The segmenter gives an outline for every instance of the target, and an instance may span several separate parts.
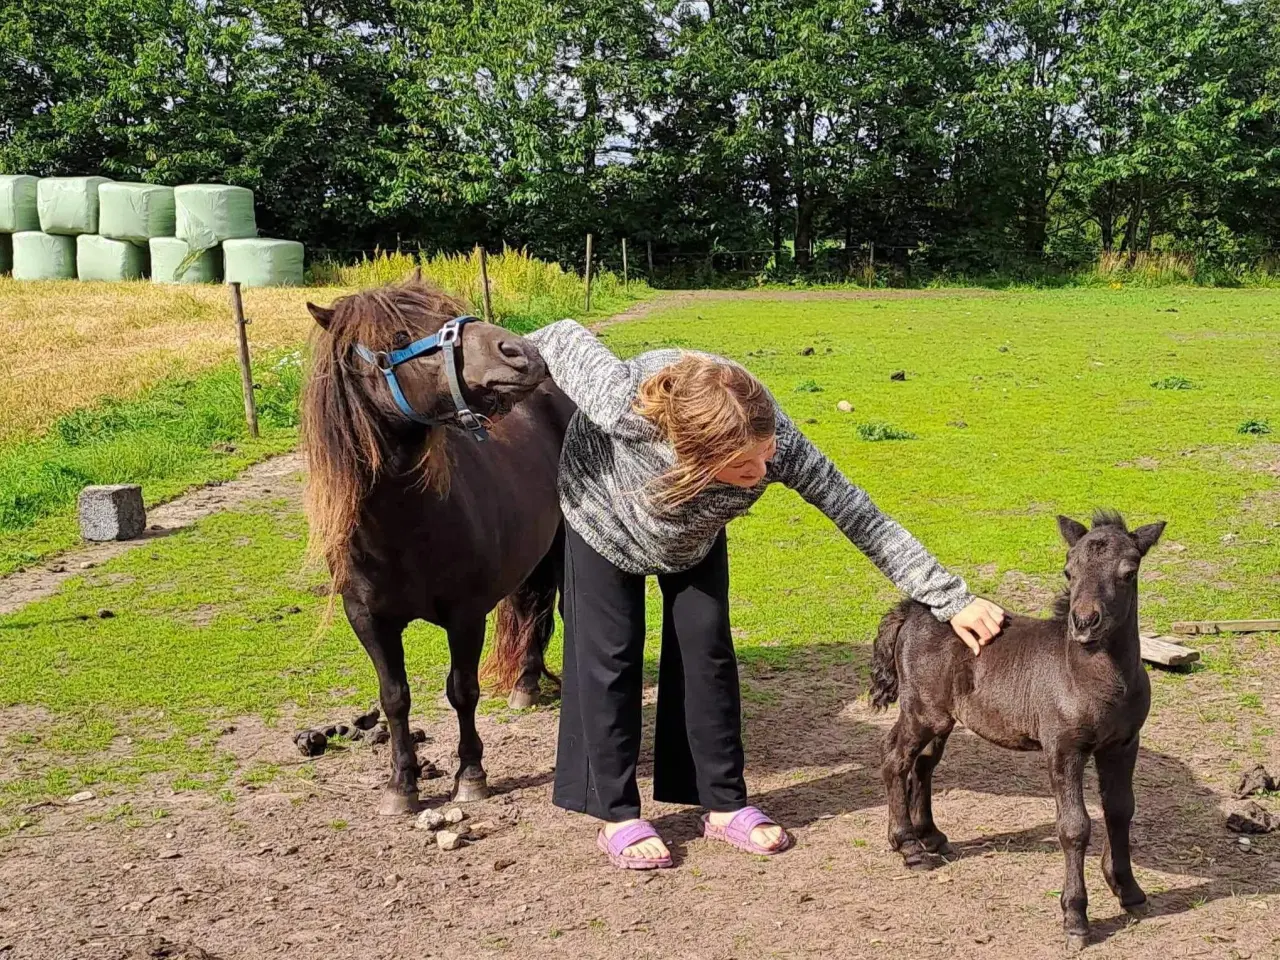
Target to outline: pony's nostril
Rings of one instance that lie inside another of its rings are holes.
[[[498,343],[498,348],[500,352],[505,358],[513,360],[522,360],[527,359],[524,351],[517,342],[503,340]]]

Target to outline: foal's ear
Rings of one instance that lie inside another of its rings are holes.
[[[1144,556],[1158,542],[1166,525],[1165,520],[1145,525],[1133,531],[1131,535],[1140,552]]]
[[[1059,515],[1057,519],[1059,530],[1068,547],[1072,547],[1083,537],[1088,533],[1087,528],[1081,523],[1063,515]]]
[[[323,329],[328,330],[332,322],[334,315],[333,309],[319,306],[309,302],[306,305],[308,310],[316,321]]]

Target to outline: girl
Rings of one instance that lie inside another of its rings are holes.
[[[786,831],[757,808],[747,805],[737,669],[729,622],[729,575],[725,524],[746,512],[772,482],[784,483],[825,513],[899,588],[930,607],[975,652],[999,632],[1003,610],[970,594],[961,578],[945,570],[906,530],[889,518],[792,424],[763,386],[744,368],[716,356],[659,349],[623,363],[576,321],[563,320],[531,334],[554,380],[577,405],[562,451],[559,486],[566,527],[563,691],[553,803],[604,820],[596,841],[615,866],[631,869],[670,867],[671,855],[651,824],[641,818],[636,772],[641,736],[645,577],[657,575],[664,600],[654,755],[654,799],[703,806],[703,833],[754,854],[775,855],[792,844]]]

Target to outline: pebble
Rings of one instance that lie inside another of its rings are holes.
[[[401,882],[402,878],[398,873],[390,873],[383,878],[386,886],[390,887],[394,887]]]
[[[436,842],[440,849],[444,851],[454,851],[461,847],[465,841],[465,834],[460,833],[449,830],[440,830],[436,835]]]
[[[283,851],[283,855],[292,855],[297,853],[300,848],[296,845],[290,845],[285,847]]]
[[[848,400],[841,400],[835,405],[838,411],[847,413],[853,411],[853,406]]]
[[[445,818],[438,810],[432,809],[428,809],[421,812],[416,819],[415,824],[416,829],[433,831],[437,830],[445,824]]]
[[[78,565],[79,569],[85,570],[92,569],[97,565],[94,561],[83,561]]]
[[[447,811],[444,815],[444,821],[450,824],[459,824],[467,819],[467,814],[457,806]]]
[[[95,799],[95,795],[92,791],[86,790],[72,795],[67,799],[67,803],[72,804],[77,804],[89,801]]]
[[[500,872],[516,864],[516,860],[508,858],[502,858],[495,861],[493,865],[494,872]]]
[[[181,852],[174,850],[162,851],[158,856],[158,859],[163,860],[169,860],[176,859],[181,857]]]

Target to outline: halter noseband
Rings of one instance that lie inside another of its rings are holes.
[[[460,341],[463,326],[480,318],[468,315],[454,318],[446,322],[436,334],[416,341],[401,349],[390,351],[372,351],[360,343],[353,348],[359,357],[375,366],[384,376],[396,404],[402,413],[414,422],[429,426],[437,426],[456,421],[477,441],[484,441],[489,437],[480,417],[469,409],[462,393],[457,367],[455,347]],[[438,417],[426,417],[415,411],[403,392],[395,372],[395,368],[416,358],[430,354],[442,349],[444,353],[444,366],[455,410],[450,414]]]

